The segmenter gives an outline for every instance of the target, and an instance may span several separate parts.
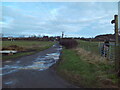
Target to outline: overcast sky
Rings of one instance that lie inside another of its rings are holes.
[[[73,37],[93,37],[100,34],[113,34],[114,32],[114,28],[112,24],[110,23],[112,19],[113,19],[115,14],[118,14],[118,3],[116,2],[74,2],[76,3],[70,2],[48,2],[50,3],[44,2],[26,2],[28,3],[22,2],[5,2],[3,3],[2,4],[2,21],[0,21],[0,24],[2,24],[2,30],[3,34],[10,35],[34,35],[32,34],[39,35],[60,36],[62,31],[64,31],[66,36]]]

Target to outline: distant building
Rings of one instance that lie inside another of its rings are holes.
[[[8,40],[13,41],[14,41],[14,38],[12,37],[8,37]]]

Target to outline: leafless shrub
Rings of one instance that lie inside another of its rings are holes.
[[[77,47],[78,44],[76,40],[72,39],[61,39],[60,42],[61,46],[62,45],[67,49],[73,48]]]

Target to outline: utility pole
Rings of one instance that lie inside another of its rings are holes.
[[[64,34],[63,30],[62,33],[62,39],[64,35]]]
[[[114,28],[115,26],[115,44],[117,47],[118,43],[118,15],[114,15],[114,20],[111,21],[112,24],[115,24]]]
[[[112,24],[115,24],[114,28],[115,26],[115,69],[119,77],[120,77],[119,73],[120,75],[120,44],[118,30],[118,15],[114,15],[114,20],[111,21]]]
[[[119,18],[118,16],[119,20],[118,23],[119,21],[118,26],[119,24],[118,33],[119,39],[118,37],[119,49],[118,47],[119,51],[118,49],[119,56],[119,60],[120,58],[120,1],[118,3],[118,14]],[[119,65],[118,69],[119,69],[118,73],[118,77],[120,78],[120,60],[119,61]],[[118,83],[120,86],[120,79],[119,79]]]

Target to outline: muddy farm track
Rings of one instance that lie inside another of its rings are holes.
[[[59,56],[62,48],[57,44],[55,44],[50,48],[46,50],[45,50],[33,55],[21,57],[21,58],[13,60],[10,60],[4,61],[1,70],[2,68],[2,74],[0,76],[2,76],[2,84],[3,88],[75,88],[77,87],[73,85],[64,80],[56,74],[55,70],[52,68],[51,68],[58,60],[59,62]]]

